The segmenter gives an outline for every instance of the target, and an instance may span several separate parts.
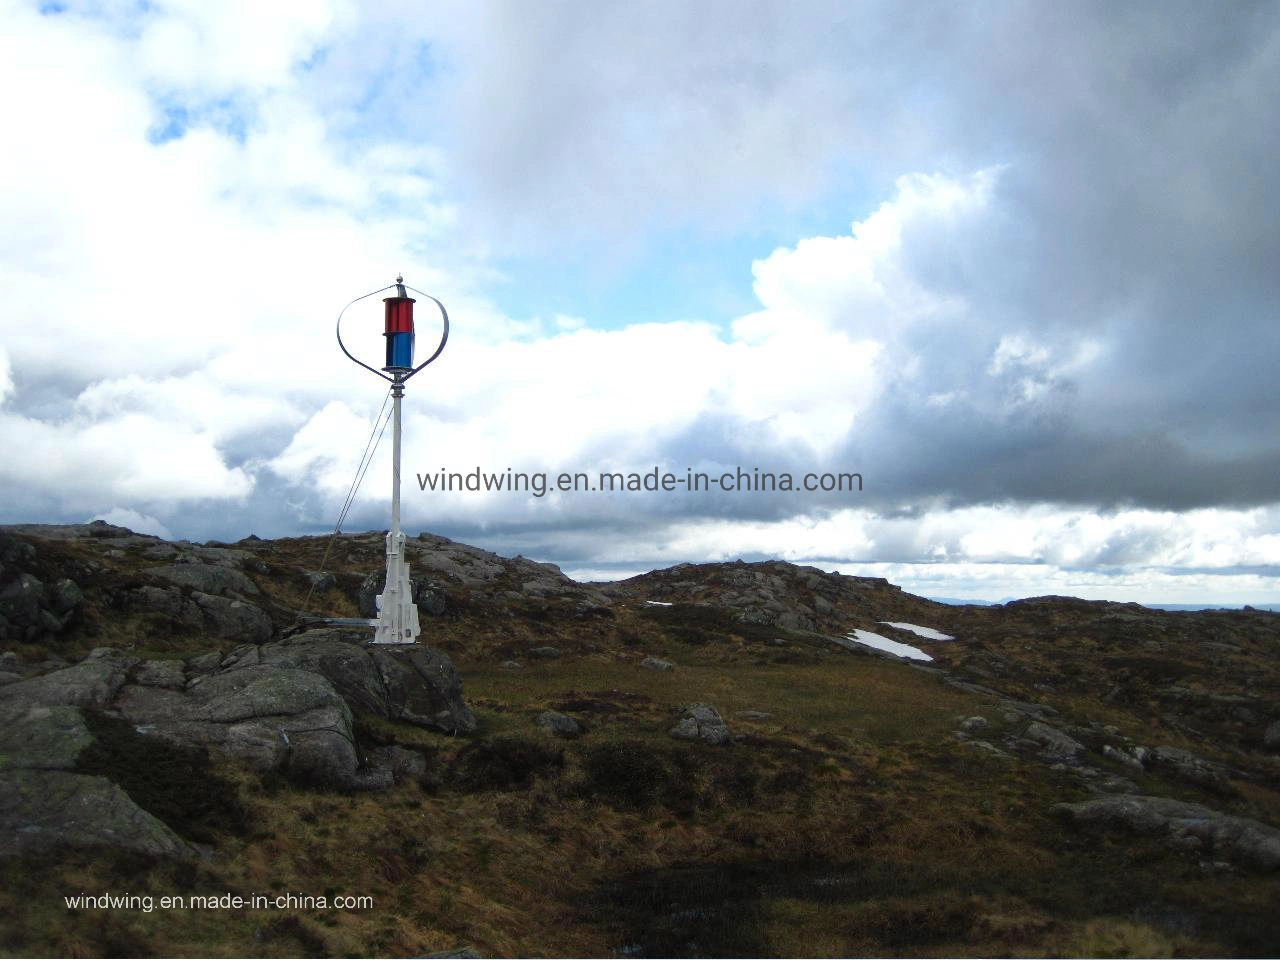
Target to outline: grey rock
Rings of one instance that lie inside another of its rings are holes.
[[[94,741],[79,709],[71,706],[30,705],[23,710],[8,713],[0,725],[0,770],[23,769],[73,770],[79,754]]]
[[[19,672],[20,665],[17,655],[12,651],[6,651],[0,654],[0,671],[13,672]]]
[[[0,687],[0,717],[11,715],[11,711],[22,711],[31,706],[103,706],[111,700],[124,683],[132,661],[109,659],[90,660],[42,675]]]
[[[394,745],[369,750],[367,759],[371,767],[389,769],[395,781],[412,780],[421,781],[427,773],[427,759],[421,752]]]
[[[83,590],[73,581],[65,578],[57,581],[49,591],[49,598],[53,611],[59,615],[65,616],[75,610],[82,602],[84,598]]]
[[[777,615],[773,622],[779,629],[795,631],[812,631],[817,626],[812,618],[797,612],[788,610]]]
[[[504,669],[511,670],[523,670],[523,665],[521,662],[513,660],[503,661],[501,665]]]
[[[988,741],[980,740],[964,740],[961,745],[972,748],[989,755],[1003,759],[1013,759],[1010,755],[996,747]]]
[[[22,681],[24,679],[21,674],[4,671],[0,671],[0,686]]]
[[[714,707],[701,703],[688,705],[684,708],[681,718],[668,732],[672,737],[685,740],[699,740],[712,745],[720,745],[730,741],[730,733],[722,717]]]
[[[222,659],[221,666],[224,670],[233,667],[240,667],[251,666],[263,662],[260,647],[252,644],[244,644],[234,649]]]
[[[1047,705],[1009,699],[1001,699],[1000,708],[1041,720],[1057,715],[1057,710]],[[995,695],[996,691],[989,688],[976,685],[971,685],[976,691]]]
[[[1050,810],[1057,815],[1077,824],[1092,825],[1147,835],[1165,835],[1178,846],[1209,852],[1234,862],[1267,871],[1280,870],[1280,830],[1247,818],[1226,815],[1201,805],[1166,798],[1128,794],[1071,804],[1057,804]]]
[[[202,627],[203,617],[198,607],[178,588],[146,585],[126,592],[124,598],[129,607],[135,610],[156,614],[173,619],[182,624],[196,628]]]
[[[1137,790],[1137,786],[1135,782],[1127,778],[1121,777],[1106,777],[1097,784],[1097,788],[1102,791],[1113,793],[1132,793]]]
[[[1083,745],[1063,732],[1040,721],[1032,721],[1027,727],[1024,733],[1025,737],[1037,743],[1046,757],[1064,760],[1079,760],[1085,755],[1086,751]]]
[[[396,780],[394,771],[388,766],[379,766],[375,765],[363,769],[357,770],[352,779],[351,788],[355,790],[368,791],[376,791],[388,789],[393,786]]]
[[[641,661],[640,666],[645,669],[661,672],[666,672],[674,670],[675,664],[667,660],[651,656],[647,656]]]
[[[44,585],[38,578],[29,573],[23,573],[0,591],[0,613],[13,624],[22,625],[35,622],[44,601]]]
[[[253,643],[263,643],[270,638],[274,628],[269,616],[259,606],[246,601],[216,596],[193,590],[190,598],[200,609],[206,627],[215,636],[228,639],[240,639]]]
[[[145,572],[152,576],[180,586],[189,587],[202,593],[218,596],[256,596],[259,592],[257,586],[242,572],[232,567],[219,564],[193,563],[176,563],[147,568]]]
[[[195,850],[175,834],[168,826],[136,805],[122,789],[105,778],[52,770],[16,770],[0,772],[0,852],[8,855],[42,853],[65,847],[108,847],[162,857],[186,859],[192,857]]]
[[[537,725],[550,735],[562,738],[574,738],[581,734],[581,728],[577,721],[567,715],[552,711],[545,711],[538,716],[536,720]]]
[[[177,587],[160,587],[148,585],[133,589],[125,594],[125,600],[132,609],[170,618],[182,626],[209,633],[219,638],[244,640],[257,643],[269,639],[273,632],[273,625],[268,615],[260,607],[246,600],[221,596],[193,589],[189,596]],[[242,577],[238,571],[225,571]]]
[[[315,672],[283,666],[261,664],[198,677],[183,692],[157,687],[125,686],[117,702],[117,709],[143,733],[178,742],[216,747],[261,769],[283,769],[314,782],[337,787],[353,787],[358,764],[348,707],[326,678]]]
[[[1263,739],[1264,745],[1269,749],[1276,750],[1280,750],[1280,719],[1276,719],[1266,728]]]
[[[217,651],[200,655],[189,660],[187,666],[191,672],[198,675],[212,672],[220,667],[223,659],[223,654]]]
[[[79,588],[73,581],[64,579],[47,588],[44,583],[31,573],[21,573],[0,591],[0,638],[10,638],[32,642],[47,634],[57,634],[69,623],[83,596]]]
[[[1134,754],[1129,752],[1112,746],[1108,744],[1103,746],[1102,751],[1103,755],[1124,765],[1137,770],[1142,770],[1144,767],[1142,760]]]
[[[317,672],[328,678],[351,705],[393,720],[400,720],[453,733],[470,733],[476,729],[475,717],[462,699],[461,679],[448,656],[420,644],[397,646],[368,646],[348,641],[340,631],[320,629],[263,646],[261,654],[264,663],[294,665]]]
[[[439,729],[449,733],[473,733],[477,727],[475,717],[463,701],[461,679],[447,654],[418,644],[409,646],[374,648],[373,655],[386,688],[387,714],[390,718]]]
[[[145,548],[142,552],[142,557],[145,559],[159,561],[168,560],[174,558],[177,553],[177,549],[171,544],[161,542]]]
[[[557,659],[561,657],[561,652],[559,648],[552,646],[541,646],[529,650],[529,656],[540,659]]]
[[[336,584],[336,578],[333,573],[326,571],[320,571],[318,572],[311,572],[308,576],[312,589],[317,592],[323,592],[333,588]]]
[[[1214,790],[1223,790],[1228,788],[1222,767],[1187,750],[1166,746],[1157,746],[1146,753],[1145,765],[1151,769],[1169,773],[1182,780]]]
[[[984,730],[989,726],[988,722],[984,717],[978,716],[971,716],[961,721],[959,725],[960,729],[968,733]]]
[[[185,684],[184,664],[179,660],[149,660],[140,664],[134,678],[136,683],[146,686],[154,686],[180,690]]]

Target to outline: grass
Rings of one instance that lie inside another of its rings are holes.
[[[1238,877],[1209,889],[1195,866],[1157,843],[1074,837],[1045,813],[1052,802],[1084,795],[1073,780],[975,755],[946,737],[957,716],[982,711],[982,698],[950,689],[928,674],[869,657],[841,656],[830,665],[701,663],[690,645],[675,672],[655,673],[607,656],[566,658],[517,671],[481,666],[463,675],[486,728],[471,742],[362,717],[364,739],[431,747],[440,776],[426,786],[407,782],[381,794],[338,796],[278,783],[268,788],[247,770],[189,768],[194,793],[204,793],[221,776],[245,814],[243,823],[209,820],[203,825],[219,856],[188,867],[73,854],[37,871],[9,860],[0,879],[3,940],[26,954],[417,955],[472,943],[484,955],[607,955],[624,947],[637,955],[1155,955],[1263,952],[1280,939],[1270,906],[1280,889],[1274,878]],[[83,890],[285,892],[372,895],[373,910],[68,912],[58,894]],[[675,708],[693,699],[713,703],[746,740],[720,749],[675,742],[663,732]],[[531,724],[537,711],[568,703],[589,727],[579,741],[552,741]],[[733,720],[734,709],[773,712],[771,720],[750,725]],[[112,763],[127,765],[131,739],[117,730]]]

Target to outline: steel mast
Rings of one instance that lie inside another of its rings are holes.
[[[386,539],[386,576],[382,592],[376,598],[378,617],[368,624],[374,627],[373,644],[413,644],[420,634],[418,611],[414,600],[409,566],[405,557],[405,536],[401,527],[400,507],[402,432],[402,404],[405,382],[438,357],[443,350],[448,338],[449,320],[443,304],[431,295],[413,290],[433,301],[440,310],[443,322],[443,333],[437,349],[427,360],[417,366],[413,364],[414,341],[413,304],[417,301],[409,296],[402,276],[396,276],[393,296],[384,298],[385,314],[386,364],[380,371],[352,356],[341,339],[341,316],[354,303],[393,288],[388,286],[351,302],[338,317],[337,335],[340,348],[352,361],[391,382],[392,410],[392,487],[391,526]]]

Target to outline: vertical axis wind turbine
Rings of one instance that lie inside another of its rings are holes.
[[[436,298],[404,283],[402,276],[397,276],[395,283],[353,300],[339,313],[336,329],[338,343],[344,354],[358,365],[391,383],[393,429],[391,526],[386,539],[386,577],[382,593],[377,598],[378,618],[370,623],[375,629],[373,644],[413,644],[420,633],[418,613],[413,597],[408,565],[405,560],[405,538],[400,522],[401,410],[405,382],[439,357],[448,341],[449,319],[444,305]],[[394,287],[395,294],[385,298],[385,365],[380,371],[360,360],[347,350],[341,336],[342,317],[350,307]],[[432,301],[439,308],[443,323],[442,336],[436,349],[427,360],[414,367],[413,359],[415,335],[412,308],[416,301],[407,294],[412,291]]]

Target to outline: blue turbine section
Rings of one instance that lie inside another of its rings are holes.
[[[410,369],[413,365],[414,334],[406,332],[386,333],[386,367]]]

